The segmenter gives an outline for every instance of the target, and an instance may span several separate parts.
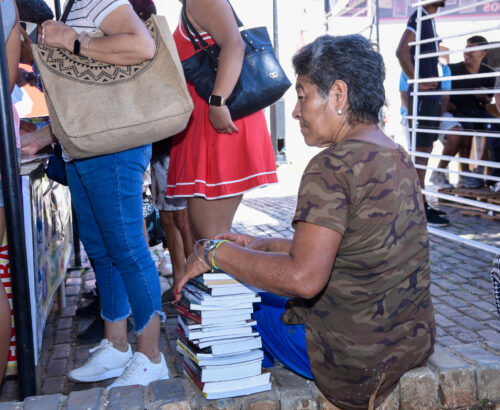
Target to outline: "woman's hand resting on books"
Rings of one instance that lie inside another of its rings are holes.
[[[179,301],[182,296],[182,289],[189,279],[197,277],[201,274],[209,271],[211,268],[196,255],[203,255],[203,248],[197,250],[201,253],[196,254],[196,250],[188,257],[182,269],[174,274],[173,288],[173,292],[175,301]]]

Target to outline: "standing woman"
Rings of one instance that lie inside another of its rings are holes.
[[[160,287],[158,273],[144,237],[142,207],[142,178],[151,156],[151,144],[118,153],[85,159],[69,160],[66,164],[67,177],[80,231],[81,239],[89,256],[95,262],[95,272],[102,305],[101,315],[105,321],[105,337],[82,367],[72,370],[68,376],[73,380],[83,382],[94,382],[120,376],[109,388],[137,384],[146,385],[153,381],[169,378],[164,356],[159,351],[160,322],[164,317],[161,308]],[[75,0],[67,19],[67,24],[50,20],[45,22],[39,40],[44,45],[63,48],[73,52],[75,41],[81,42],[80,55],[106,63],[125,65],[138,64],[154,57],[156,47],[151,36],[127,0]],[[137,350],[133,355],[127,339],[127,318],[133,312],[137,337]],[[104,37],[90,37],[88,32],[103,31]],[[73,115],[78,116],[78,105]],[[110,97],[109,105],[115,103]]]
[[[194,105],[193,113],[186,129],[173,138],[166,196],[170,198],[179,197],[188,197],[188,213],[195,238],[210,238],[219,233],[230,230],[233,218],[244,192],[254,188],[277,182],[275,159],[263,110],[233,122],[228,108],[223,102],[229,98],[240,75],[245,47],[229,3],[225,0],[184,0],[188,19],[207,43],[220,45],[220,52],[217,74],[212,93],[212,104],[208,104],[196,91],[191,83],[187,83]],[[179,53],[180,59],[184,60],[194,55],[195,51],[184,26],[180,23],[173,36]]]

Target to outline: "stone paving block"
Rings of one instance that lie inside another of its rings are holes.
[[[268,391],[260,393],[242,397],[240,398],[241,404],[242,409],[249,410],[279,410],[280,406],[279,399],[275,391],[273,389]]]
[[[69,274],[69,277],[72,278],[81,278],[82,273],[81,270],[71,270]]]
[[[79,276],[71,277],[71,276],[67,279],[66,280],[66,285],[67,287],[72,286],[76,286],[80,287],[82,284],[82,278]]]
[[[60,318],[56,320],[56,327],[58,330],[71,329],[73,324],[73,318],[71,317],[66,317],[64,318]]]
[[[71,329],[67,329],[65,330],[57,330],[55,334],[54,340],[54,344],[63,344],[70,343],[71,341]]]
[[[478,342],[483,339],[475,333],[471,331],[457,326],[458,327],[455,327],[447,328],[447,332],[452,336],[454,337],[463,343],[473,343]]]
[[[73,317],[75,314],[76,308],[78,307],[74,306],[66,306],[63,310],[59,316],[62,317],[69,317],[69,316]]]
[[[71,392],[68,397],[66,404],[66,410],[97,410],[101,408],[101,400],[105,393],[105,389],[101,388],[93,388],[93,389],[78,391]]]
[[[170,378],[172,379],[154,382],[149,385],[151,396],[150,394],[151,400],[155,406],[160,406],[165,404],[178,403],[188,403],[182,380],[178,378]]]
[[[445,296],[449,295],[449,293],[441,288],[437,285],[435,284],[431,284],[430,289],[432,297],[433,296]]]
[[[96,288],[96,280],[94,279],[89,279],[91,280],[86,280],[83,285],[83,288],[86,290],[88,290]]]
[[[67,359],[57,359],[53,360],[51,359],[48,363],[45,371],[45,375],[48,377],[55,377],[65,375],[66,371],[67,361]]]
[[[41,394],[46,395],[61,393],[64,390],[66,378],[61,375],[57,375],[57,377],[48,377],[44,379],[43,384],[41,390]]]
[[[439,403],[438,394],[438,377],[426,366],[407,371],[400,379],[399,384],[399,391],[401,406],[406,410],[422,410],[427,409],[432,410],[437,408]]]
[[[500,334],[498,331],[489,329],[485,329],[487,330],[482,330],[478,332],[479,334],[480,335],[487,340],[496,341],[500,342]]]
[[[16,402],[12,401],[10,402],[0,402],[0,410],[10,410],[15,406]]]
[[[376,409],[379,410],[398,410],[400,407],[400,385],[398,384],[394,390],[391,393]]]
[[[54,359],[69,358],[71,350],[71,344],[67,343],[68,344],[62,344],[54,345],[53,350],[51,357],[51,359]]]
[[[167,404],[163,405],[158,409],[161,410],[191,410],[191,408],[189,404],[187,403],[174,403],[172,404]]]
[[[87,346],[78,346],[75,348],[74,357],[74,361],[75,367],[80,364],[84,362],[88,359],[89,355],[89,347]]]
[[[66,296],[72,296],[79,295],[81,286],[79,285],[77,286],[66,286],[65,293],[66,291]]]
[[[314,398],[311,391],[311,387],[306,387],[310,382],[303,378],[285,369],[285,368],[276,366],[272,370],[271,378],[273,386],[280,400],[281,406],[284,409],[316,409],[318,406],[316,402],[316,398]]]
[[[451,336],[444,336],[442,337],[438,337],[436,340],[437,343],[445,347],[453,347],[453,346],[461,344],[461,342],[457,339]]]
[[[486,328],[484,324],[480,321],[471,318],[466,316],[462,316],[458,321],[458,325],[468,330],[476,332],[481,330],[485,330]]]
[[[464,314],[473,318],[473,319],[480,320],[484,320],[493,319],[493,312],[486,312],[480,309],[473,306],[468,306],[467,309],[460,309]]]
[[[52,394],[54,395],[36,396],[29,397],[24,400],[24,405],[23,409],[28,410],[53,410],[60,409],[65,396],[61,394]]]
[[[143,392],[143,386],[132,386],[118,387],[114,388],[109,391],[107,410],[121,410],[125,409],[130,410],[140,410],[144,409]]]
[[[439,298],[445,303],[451,307],[458,308],[465,308],[465,307],[469,308],[470,306],[468,302],[450,295],[451,296],[444,296]]]
[[[439,304],[435,303],[435,312],[439,313],[447,317],[454,317],[458,316],[462,317],[463,315],[462,313],[455,308],[454,308],[443,303],[439,303]],[[436,298],[433,297],[433,303]]]
[[[95,276],[94,272],[90,270],[90,271],[84,273],[83,278],[84,281],[93,280],[95,280]]]
[[[456,326],[456,323],[450,320],[444,316],[438,313],[436,313],[435,316],[435,320],[437,325],[441,327],[447,327]]]
[[[473,406],[476,404],[476,388],[475,371],[474,367],[468,364],[455,355],[440,347],[436,347],[435,351],[428,361],[429,367],[438,377],[438,394],[439,404],[446,408],[451,408]]]

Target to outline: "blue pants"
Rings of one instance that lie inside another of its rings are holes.
[[[275,360],[296,373],[306,378],[313,380],[314,378],[311,371],[306,345],[304,325],[285,325],[281,320],[288,298],[279,296],[271,293],[264,292],[260,294],[262,301],[255,305],[255,310],[253,316],[257,323],[256,328],[260,333],[266,358],[264,363],[264,367],[266,367],[266,359],[269,366]]]
[[[118,153],[85,159],[75,160],[66,163],[67,178],[77,219],[80,237],[88,255],[94,261],[96,278],[102,306],[101,315],[105,321],[116,322],[127,318],[132,310],[137,334],[141,333],[157,312],[163,320],[164,316],[161,310],[161,293],[158,273],[144,236],[142,194],[143,176],[151,156],[151,144]]]

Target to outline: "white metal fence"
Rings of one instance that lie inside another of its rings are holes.
[[[413,84],[415,90],[410,94],[414,97],[413,112],[405,118],[413,120],[410,130],[410,152],[415,163],[416,157],[439,159],[495,169],[500,169],[500,163],[476,159],[438,155],[416,151],[416,133],[449,134],[471,136],[478,145],[482,137],[493,138],[500,138],[500,133],[483,131],[446,130],[427,128],[420,128],[416,125],[418,120],[451,121],[457,121],[457,118],[439,117],[426,117],[417,115],[418,98],[423,96],[442,95],[465,95],[496,94],[496,99],[500,98],[500,88],[498,88],[500,72],[473,74],[447,77],[419,78],[420,60],[427,58],[465,52],[465,48],[459,48],[431,53],[422,54],[420,48],[421,44],[454,38],[463,37],[463,45],[468,37],[482,33],[492,32],[500,28],[500,24],[485,23],[484,27],[479,21],[477,30],[465,32],[460,32],[460,24],[456,24],[457,32],[451,35],[421,40],[421,30],[422,22],[431,18],[436,19],[436,24],[439,29],[439,18],[465,9],[495,2],[497,0],[482,0],[470,2],[462,6],[458,4],[456,8],[450,9],[430,15],[425,15],[422,11],[424,6],[435,2],[437,0],[426,0],[411,5],[417,9],[416,41],[408,44],[415,47],[415,75],[413,80],[409,80],[408,84]],[[495,89],[480,90],[419,91],[419,84],[471,78],[487,78],[495,76],[497,85]],[[488,211],[500,212],[500,206],[495,204],[434,191],[435,190],[423,189],[423,194],[430,197],[434,197]],[[457,235],[451,234],[445,230],[429,227],[429,232],[436,235],[496,254],[500,253],[500,248],[492,246]],[[415,164],[417,168],[444,173],[446,175],[455,174],[477,178],[478,174]],[[460,118],[459,123],[485,123],[500,124],[500,118],[489,119],[468,117]],[[467,48],[467,51],[486,50],[500,48],[500,42]],[[500,182],[500,177],[484,175],[480,177],[487,181]],[[489,42],[500,40],[491,38]],[[493,67],[499,71],[500,67]]]

